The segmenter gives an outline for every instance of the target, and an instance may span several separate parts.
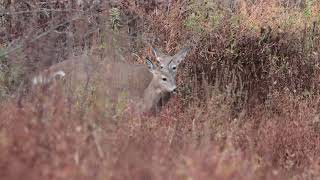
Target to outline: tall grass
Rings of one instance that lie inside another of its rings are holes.
[[[13,13],[4,16],[9,36],[1,45],[2,51],[7,52],[18,42],[27,42],[24,46],[0,59],[1,67],[8,68],[0,73],[0,92],[8,95],[13,93],[24,79],[29,79],[27,75],[64,59],[67,55],[84,53],[97,55],[102,58],[113,55],[115,59],[126,59],[131,63],[139,63],[147,56],[151,56],[150,45],[160,47],[169,54],[189,44],[193,47],[186,59],[178,68],[179,93],[171,99],[158,116],[144,115],[140,117],[134,116],[126,111],[118,113],[116,117],[111,118],[95,107],[99,97],[89,96],[81,106],[70,101],[68,96],[59,91],[59,87],[45,88],[31,91],[16,104],[16,98],[6,98],[0,105],[0,176],[6,179],[183,179],[319,179],[319,160],[320,151],[319,136],[319,11],[320,4],[316,1],[283,1],[270,0],[248,1],[244,0],[236,1],[144,1],[122,0],[109,3],[104,2],[92,9],[72,2],[60,2],[54,5],[43,3],[53,10],[69,10],[63,13],[49,13],[49,17],[42,12],[34,12],[39,8],[44,8],[36,3],[15,3],[6,5],[15,11],[26,10],[31,11],[20,16]],[[58,28],[60,34],[51,33],[35,41],[25,36],[32,32],[44,32],[60,23],[59,18],[64,16],[64,21],[78,15],[78,11],[85,11],[81,18]],[[92,33],[89,38],[82,38],[83,34]],[[89,27],[99,27],[96,31]],[[71,6],[77,11],[70,11]]]
[[[67,101],[65,96],[56,92],[54,96],[38,95],[32,100],[24,101],[23,108],[19,107],[14,103],[8,103],[1,105],[0,157],[1,175],[7,179],[15,179],[23,177],[29,179],[145,179],[266,179],[316,179],[319,175],[318,171],[319,141],[319,116],[317,112],[318,104],[317,100],[313,101],[297,99],[289,95],[285,97],[279,97],[270,102],[269,108],[259,105],[251,116],[233,119],[230,115],[231,104],[225,104],[224,96],[213,96],[206,108],[195,104],[182,112],[177,105],[181,102],[177,99],[172,99],[167,107],[159,117],[144,116],[135,118],[126,113],[120,115],[116,121],[107,118],[103,118],[98,114],[87,111],[83,114],[77,113]]]

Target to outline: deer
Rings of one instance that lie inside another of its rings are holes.
[[[184,48],[183,48],[174,55],[172,56],[164,54],[162,51],[157,48],[152,48],[152,51],[157,61],[160,66],[161,70],[164,71],[168,72],[174,78],[176,78],[177,70],[178,66],[185,58],[190,49],[190,47],[186,47]],[[158,107],[162,107],[163,106],[168,102],[171,97],[171,93],[170,93],[166,92],[168,93],[163,93],[158,105]]]
[[[185,58],[190,49],[190,47],[186,47],[182,49],[179,52],[172,56],[164,54],[162,51],[157,48],[152,48],[152,51],[156,59],[160,66],[160,68],[165,70],[169,72],[175,77],[177,72],[177,68],[178,66]]]
[[[82,55],[81,57],[73,57],[54,65],[47,69],[39,73],[32,78],[32,82],[33,86],[42,85],[47,85],[56,81],[61,82],[69,88],[76,89],[79,84],[86,86],[94,84],[97,85],[96,89],[100,94],[109,96],[114,102],[119,95],[120,94],[125,94],[135,107],[137,113],[153,112],[157,109],[159,109],[158,104],[163,94],[174,92],[177,88],[175,78],[170,70],[162,70],[149,60],[145,60],[147,65],[138,65],[121,62],[117,62],[105,60],[102,61],[95,57],[86,55]]]

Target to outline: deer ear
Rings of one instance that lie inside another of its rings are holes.
[[[148,67],[148,69],[152,72],[155,68],[154,63],[153,65],[152,61],[150,61],[147,57],[145,62]]]
[[[156,59],[160,64],[160,62],[162,58],[160,58],[164,55],[163,54],[158,48],[152,48],[152,51],[154,55],[156,58]]]
[[[184,60],[187,54],[191,48],[189,47],[187,47],[182,49],[175,55],[174,55],[172,63],[176,65],[177,66]]]
[[[158,49],[153,47],[152,46],[152,51],[155,56],[157,56],[157,53]]]

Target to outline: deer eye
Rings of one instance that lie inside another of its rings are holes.
[[[176,66],[173,66],[172,69],[175,70],[176,70]]]
[[[163,65],[161,65],[160,68],[163,69]]]
[[[163,81],[167,81],[167,78],[163,77],[162,79]]]

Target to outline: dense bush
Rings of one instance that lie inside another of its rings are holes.
[[[180,68],[182,77],[181,88],[185,90],[185,94],[191,91],[194,78],[198,81],[197,88],[195,93],[203,97],[203,88],[201,84],[205,81],[215,88],[228,93],[234,101],[236,109],[248,108],[264,102],[274,93],[286,91],[308,97],[319,94],[318,79],[319,70],[318,66],[319,32],[319,6],[316,2],[308,1],[301,8],[295,5],[277,1],[258,1],[254,3],[247,1],[239,1],[231,6],[224,5],[216,1],[181,1],[173,2],[169,8],[154,7],[154,13],[149,13],[144,6],[134,5],[133,1],[128,5],[124,6],[124,10],[128,12],[134,18],[139,17],[140,23],[135,23],[144,39],[149,40],[152,45],[162,47],[166,52],[171,53],[187,44],[194,47],[184,67]]]

